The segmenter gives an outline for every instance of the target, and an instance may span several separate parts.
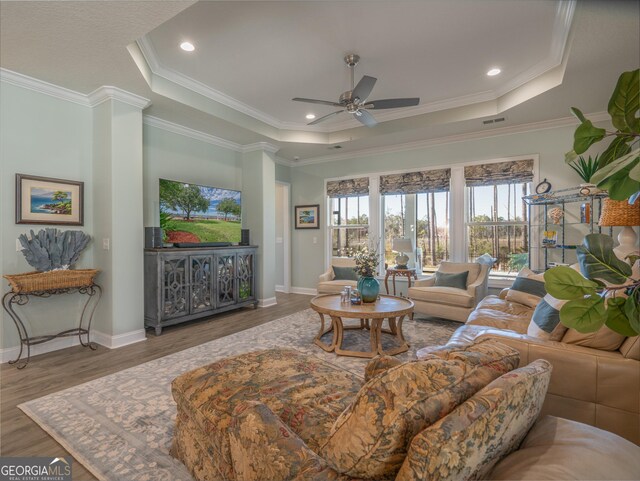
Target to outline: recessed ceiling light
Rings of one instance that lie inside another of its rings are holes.
[[[488,76],[495,76],[501,73],[501,69],[497,68],[491,68],[487,73]]]
[[[195,50],[195,48],[193,44],[189,42],[185,41],[180,44],[180,48],[184,50],[184,51],[191,52]]]
[[[314,114],[311,113],[306,115],[306,119],[311,120],[316,118],[315,114]]]

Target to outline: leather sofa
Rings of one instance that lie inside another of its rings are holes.
[[[482,339],[493,339],[517,349],[520,354],[520,364],[525,365],[536,359],[544,359],[550,362],[554,368],[542,413],[569,419],[601,428],[619,435],[640,445],[640,336],[627,338],[616,351],[607,351],[563,342],[570,330],[561,341],[550,341],[528,336],[527,331],[534,309],[524,305],[506,300],[507,288],[497,296],[488,296],[480,302],[465,324],[454,333],[449,342],[453,344],[475,342]],[[418,357],[428,354],[430,348],[425,348],[417,352]]]

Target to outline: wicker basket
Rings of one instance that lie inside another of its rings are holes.
[[[598,226],[636,226],[640,225],[640,200],[636,200],[632,206],[627,200],[619,201],[606,198],[604,201],[602,211]]]
[[[99,271],[95,269],[79,269],[77,270],[60,270],[45,272],[33,272],[2,276],[8,280],[13,292],[18,293],[25,293],[68,288],[86,287],[93,284],[93,280]]]

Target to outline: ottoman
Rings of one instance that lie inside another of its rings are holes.
[[[177,417],[171,454],[185,465],[196,480],[236,480],[230,450],[228,430],[233,422],[234,408],[245,401],[258,401],[265,405],[315,452],[327,437],[335,420],[350,403],[362,385],[362,380],[351,374],[317,358],[305,355],[295,350],[275,349],[248,353],[216,362],[181,375],[172,382],[172,395],[177,404]]]

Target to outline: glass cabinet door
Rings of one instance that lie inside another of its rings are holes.
[[[209,310],[213,310],[215,306],[215,301],[213,293],[214,280],[213,277],[213,256],[203,256],[189,256],[190,268],[191,300],[191,313],[193,314]]]
[[[162,264],[162,302],[161,319],[169,319],[182,316],[189,314],[189,307],[188,303],[189,293],[189,288],[187,278],[187,271],[188,265],[186,256],[174,257],[163,257]]]
[[[216,266],[216,307],[221,307],[234,304],[236,303],[236,258],[235,254],[224,255],[219,253],[215,258]]]
[[[254,269],[254,253],[239,252],[237,255],[237,274],[238,296],[238,302],[242,302],[253,299],[255,298]]]

